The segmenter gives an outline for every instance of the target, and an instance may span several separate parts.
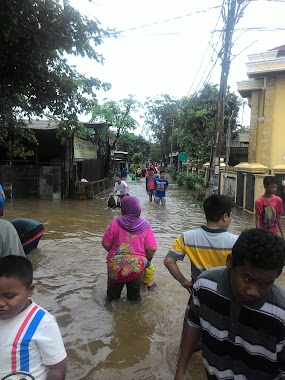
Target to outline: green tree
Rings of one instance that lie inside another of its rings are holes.
[[[181,99],[180,106],[179,128],[176,128],[175,133],[178,143],[182,150],[186,151],[189,159],[196,163],[200,164],[210,160],[210,156],[214,137],[214,130],[215,118],[217,114],[218,96],[218,89],[216,85],[206,84],[199,93],[187,98]],[[233,93],[228,92],[226,100],[225,115],[225,134],[229,123],[233,133],[233,138],[236,128],[236,121],[240,104],[240,99]]]
[[[121,135],[128,131],[135,129],[137,125],[137,121],[130,115],[136,112],[140,106],[139,102],[130,94],[129,97],[121,100],[117,102],[110,100],[108,100],[101,105],[96,103],[89,111],[91,112],[91,117],[90,122],[105,122],[111,126],[104,128],[100,133],[100,138],[104,140],[106,145],[105,153],[106,151],[105,160],[105,175],[108,175],[110,162],[111,150],[117,148],[117,144],[119,139]]]
[[[142,161],[146,161],[149,157],[150,147],[151,146],[150,142],[146,140],[143,136],[139,135],[138,136],[135,134],[127,131],[121,135],[117,142],[116,146],[118,150],[128,151],[130,157],[132,157],[134,153],[142,153]]]
[[[145,106],[147,109],[145,116],[145,122],[148,128],[152,134],[152,138],[155,142],[160,144],[160,156],[162,159],[166,159],[170,153],[177,150],[177,145],[174,130],[178,128],[179,114],[179,102],[168,95],[162,95],[158,98],[153,100],[153,99],[148,98],[145,103]]]
[[[33,133],[25,127],[25,120],[32,117],[49,117],[58,120],[60,125],[59,132],[63,135],[73,133],[71,127],[79,126],[78,115],[84,112],[90,105],[90,99],[95,97],[95,90],[102,88],[107,90],[111,86],[93,77],[88,78],[77,72],[75,68],[67,63],[67,55],[87,57],[101,63],[103,62],[103,57],[95,51],[96,47],[102,43],[102,38],[109,35],[109,31],[102,29],[97,21],[92,21],[82,15],[70,5],[67,0],[30,0],[20,1],[2,0],[0,10],[0,21],[1,25],[0,36],[1,55],[0,66],[0,121],[1,125],[0,134],[0,146],[10,140],[10,152],[15,156],[25,156],[32,153],[31,146],[25,146],[25,138],[28,143],[36,143]]]
[[[139,164],[141,163],[143,158],[143,154],[140,152],[138,153],[134,153],[131,159],[134,164]]]
[[[161,148],[160,143],[151,143],[149,157],[152,162],[161,162],[162,158],[161,153]]]

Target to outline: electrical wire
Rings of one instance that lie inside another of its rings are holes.
[[[180,19],[195,15],[201,13],[205,13],[211,10],[216,9],[221,7],[219,6],[213,6],[215,7],[211,7],[201,10],[195,11],[191,13],[184,15],[178,16],[171,18],[154,22],[151,23],[138,26],[122,30],[119,30],[118,33],[123,33],[135,30],[149,27],[162,24],[165,23]]]
[[[209,47],[213,47],[212,48],[215,52],[216,50],[217,43],[215,47],[212,46],[211,42],[213,38],[214,33],[211,33],[211,38],[208,44],[205,52],[201,62],[199,66],[199,68],[196,74],[188,92],[186,96],[187,97],[189,96],[198,76],[202,66],[203,66]],[[222,9],[224,5],[225,0],[223,0],[223,1],[217,22],[216,21],[215,29],[217,28],[219,21],[222,15]],[[212,56],[211,55],[210,62],[212,58]]]
[[[213,62],[214,58],[214,54],[212,52],[212,54],[204,72],[196,88],[194,93],[197,93],[207,82],[208,84],[211,77],[211,76],[219,58],[220,58],[221,53],[221,49],[219,53],[216,52],[216,49],[223,35],[225,30],[225,25],[222,31],[221,31],[218,39],[215,46],[215,49],[213,49],[216,53],[217,55],[213,65],[212,66],[208,72],[208,73],[205,79],[203,79],[207,71],[207,69],[211,62]],[[224,9],[225,1],[223,2],[223,6],[221,10],[221,16],[222,14]]]

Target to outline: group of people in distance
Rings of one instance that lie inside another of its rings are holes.
[[[277,185],[274,177],[268,175],[264,180],[265,193],[256,202],[256,228],[244,230],[239,236],[226,231],[231,222],[233,202],[228,196],[212,194],[202,202],[207,224],[183,233],[174,241],[164,259],[164,264],[171,274],[190,294],[184,319],[181,315],[182,332],[175,380],[186,380],[187,366],[194,352],[201,349],[206,373],[209,380],[243,379],[248,380],[285,380],[285,290],[275,282],[282,272],[285,258],[285,246],[280,218],[282,214],[282,200],[275,195]],[[7,226],[8,222],[0,219],[0,238],[5,230],[8,244],[1,245],[0,266],[0,378],[9,380],[9,375],[17,373],[38,380],[65,380],[67,368],[66,353],[60,331],[54,317],[32,300],[33,289],[33,267],[16,241],[11,241],[12,232]],[[102,238],[102,245],[107,252],[107,297],[109,301],[119,300],[124,284],[127,289],[127,299],[132,302],[141,302],[141,288],[144,282],[151,288],[153,279],[152,259],[157,249],[157,243],[149,222],[141,216],[141,206],[138,198],[124,195],[121,200],[121,215],[113,219]],[[177,265],[187,255],[191,263],[191,276],[183,274]],[[281,236],[276,236],[279,229]]]

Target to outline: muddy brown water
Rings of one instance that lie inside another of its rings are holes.
[[[106,300],[106,253],[101,245],[101,238],[109,223],[119,212],[107,208],[108,190],[98,195],[92,200],[55,201],[14,199],[6,201],[4,217],[9,220],[19,217],[37,219],[45,225],[45,233],[37,249],[28,255],[34,266],[36,286],[34,300],[51,312],[56,317],[60,327],[68,354],[68,380],[173,380],[182,325],[185,308],[189,295],[171,276],[163,264],[163,259],[175,238],[184,230],[199,226],[205,222],[202,208],[196,206],[186,190],[174,184],[170,185],[167,195],[167,204],[165,208],[149,202],[145,189],[145,183],[143,178],[140,183],[129,180],[130,193],[139,197],[142,203],[142,216],[148,219],[153,229],[158,245],[158,249],[153,261],[156,271],[155,278],[158,286],[156,291],[150,294],[146,290],[142,291],[143,302],[138,305],[127,303],[125,289],[120,302],[109,304]],[[237,208],[233,212],[233,220],[229,230],[238,234],[242,229],[254,226],[254,216]],[[201,354],[194,354],[189,369],[189,379],[193,380],[206,379],[201,361]],[[180,267],[184,274],[190,273],[189,259],[185,258]],[[280,282],[284,284],[285,280],[281,274]]]

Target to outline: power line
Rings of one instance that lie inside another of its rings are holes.
[[[259,32],[274,31],[285,30],[285,27],[283,26],[272,26],[268,27],[264,26],[261,26],[257,27],[251,27],[239,28],[235,28],[235,31],[246,31],[244,32],[251,31]],[[212,31],[213,33],[217,32],[221,32],[223,30],[214,30]]]
[[[188,97],[192,89],[200,71],[206,57],[209,47],[210,45],[215,52],[215,48],[217,45],[217,43],[215,47],[212,46],[211,42],[213,38],[213,31],[211,34],[211,38],[208,44],[205,52],[198,70],[193,81],[189,90],[186,97]],[[217,27],[222,14],[222,9],[224,5],[225,0],[223,0],[223,1],[217,22],[216,21],[215,30]],[[211,54],[210,60],[212,59],[213,55],[213,53]],[[202,77],[202,79],[205,73],[205,71]]]
[[[191,13],[184,15],[178,16],[171,18],[154,22],[147,24],[142,25],[126,29],[118,31],[118,33],[122,33],[135,30],[149,27],[169,22],[180,19],[195,15],[195,14],[204,13],[214,9],[220,8],[220,6],[213,6],[215,7],[211,7],[201,10],[195,11]]]

